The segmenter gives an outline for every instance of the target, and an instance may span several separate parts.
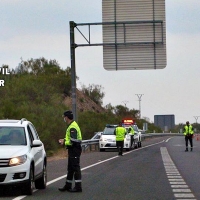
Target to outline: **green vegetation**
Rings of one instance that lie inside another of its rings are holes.
[[[44,144],[49,156],[59,148],[58,141],[59,138],[63,138],[65,134],[66,125],[63,121],[62,115],[63,111],[71,108],[66,105],[63,102],[66,97],[71,95],[71,72],[69,67],[65,70],[61,69],[57,61],[53,60],[48,61],[44,58],[37,59],[31,59],[27,61],[22,60],[18,67],[11,71],[10,75],[0,75],[0,79],[5,80],[5,86],[0,88],[0,119],[18,119],[25,118],[32,122],[35,126],[41,139],[44,143]],[[106,124],[115,124],[125,117],[130,117],[135,119],[139,127],[142,128],[143,124],[147,120],[138,120],[138,110],[133,109],[129,110],[128,108],[121,105],[113,106],[109,104],[105,106],[105,112],[97,113],[92,111],[78,112],[78,122],[81,128],[83,136],[83,139],[89,139],[98,131],[102,131]],[[96,104],[102,106],[104,94],[101,86],[92,84],[89,87],[83,86],[82,91],[85,95],[89,96]],[[162,132],[159,128],[148,122],[149,132]],[[84,102],[83,97],[78,101]],[[9,67],[4,65],[1,67]]]

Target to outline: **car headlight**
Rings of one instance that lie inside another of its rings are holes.
[[[16,157],[10,159],[9,164],[9,166],[13,166],[20,165],[26,162],[27,158],[27,155],[24,155]]]

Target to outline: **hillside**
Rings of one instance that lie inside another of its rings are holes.
[[[93,111],[97,113],[101,113],[105,112],[105,109],[99,105],[96,104],[96,103],[83,93],[77,89],[77,94],[76,92],[77,98],[77,110],[81,112],[88,111]],[[71,110],[72,106],[72,98],[68,96],[64,98],[64,104],[68,106]]]

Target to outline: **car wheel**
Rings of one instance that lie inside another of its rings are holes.
[[[141,142],[138,142],[138,147],[141,147]]]
[[[35,185],[36,189],[45,189],[46,187],[47,178],[47,174],[46,165],[44,164],[43,168],[42,177],[36,180],[35,181]]]
[[[22,189],[24,189],[23,192],[25,195],[32,195],[33,194],[34,184],[34,174],[33,169],[31,166],[30,169],[28,183],[26,183],[24,188]]]

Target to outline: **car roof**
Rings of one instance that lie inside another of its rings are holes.
[[[27,119],[23,118],[21,120],[11,119],[6,119],[0,120],[0,126],[24,126],[28,124],[29,123],[30,123]]]

